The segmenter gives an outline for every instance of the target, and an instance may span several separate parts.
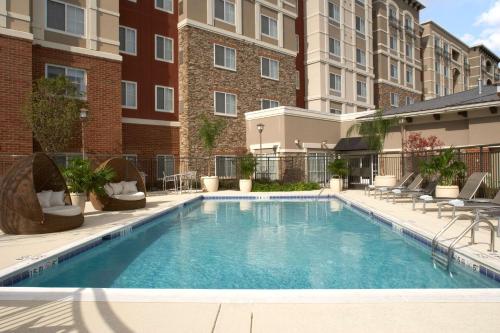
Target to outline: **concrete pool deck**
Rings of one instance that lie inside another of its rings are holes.
[[[370,300],[362,297],[370,291],[354,291],[350,297],[345,299],[339,298],[335,302],[313,303],[296,299],[292,302],[263,302],[258,300],[243,302],[146,301],[108,298],[114,293],[107,293],[100,289],[83,289],[72,292],[82,294],[101,293],[100,299],[68,298],[66,294],[48,299],[37,299],[33,294],[21,299],[10,298],[7,294],[14,288],[1,288],[0,293],[0,332],[56,331],[75,332],[154,332],[158,331],[189,332],[385,332],[497,332],[500,325],[497,316],[500,311],[500,290],[479,290],[468,297],[437,300],[440,291],[426,291],[427,297],[410,297],[403,290],[394,298],[381,297]],[[87,237],[92,237],[123,226],[197,197],[200,193],[176,195],[153,195],[149,197],[146,209],[128,212],[96,212],[88,204],[83,227],[70,231],[45,235],[17,236],[0,234],[0,270],[28,262]],[[410,203],[393,204],[363,195],[362,191],[346,191],[339,196],[398,219],[403,224],[423,234],[433,236],[449,219],[447,214],[440,220],[435,212],[424,214],[412,211]],[[476,255],[493,267],[500,267],[500,256],[487,252],[486,240],[489,236],[486,230],[479,230],[477,237],[479,244],[462,249],[472,256]],[[449,237],[456,236],[468,222],[464,221],[449,231]],[[241,192],[223,191],[213,195],[218,196],[241,196]],[[320,191],[290,193],[290,195],[317,195]],[[330,195],[329,190],[324,190],[321,195]],[[278,196],[284,193],[271,193]],[[462,247],[468,242],[464,239]]]

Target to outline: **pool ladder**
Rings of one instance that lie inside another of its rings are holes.
[[[467,214],[462,214],[454,218],[440,230],[432,240],[432,258],[434,263],[444,268],[448,271],[450,270],[450,265],[453,259],[453,256],[456,246],[461,239],[466,236],[469,231],[471,232],[471,240],[469,245],[475,244],[475,233],[480,223],[484,223],[490,228],[490,245],[489,252],[495,252],[495,227],[489,220],[477,213],[475,217]],[[458,235],[451,243],[445,252],[445,248],[439,246],[439,238],[460,219],[470,219],[471,224]]]

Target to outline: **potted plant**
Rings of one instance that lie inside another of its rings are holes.
[[[212,156],[213,150],[215,148],[217,139],[220,135],[222,131],[225,127],[225,123],[223,120],[219,119],[211,121],[205,117],[201,118],[202,123],[199,132],[199,136],[202,142],[203,146],[206,151],[210,160]],[[218,191],[219,184],[219,180],[217,176],[211,176],[211,163],[209,160],[208,167],[208,176],[201,177],[201,182],[205,189],[209,192],[214,192]]]
[[[443,151],[438,155],[433,157],[428,161],[424,161],[421,163],[420,170],[423,175],[434,177],[439,177],[439,181],[435,193],[436,197],[441,198],[456,198],[459,193],[459,187],[454,183],[458,177],[464,176],[467,169],[465,163],[461,161],[457,158],[455,150],[452,147]]]
[[[354,133],[359,134],[367,144],[369,149],[379,154],[383,151],[386,138],[392,128],[396,126],[399,122],[399,118],[395,117],[391,118],[384,118],[383,110],[377,110],[376,112],[370,120],[357,123],[350,127],[347,132],[347,136],[349,137]],[[385,175],[385,167],[384,160],[380,158],[380,175],[376,176],[375,181],[375,186],[395,186],[396,182],[396,175]]]
[[[112,181],[115,175],[114,171],[109,168],[105,168],[96,171],[92,170],[91,164],[89,160],[80,158],[75,158],[70,161],[69,166],[62,171],[62,173],[66,181],[68,187],[70,191],[70,195],[73,205],[78,206],[81,208],[82,213],[84,213],[85,208],[85,204],[89,192],[93,192],[97,194],[104,194],[104,185]]]
[[[245,193],[251,192],[252,188],[252,180],[251,178],[254,172],[256,167],[256,163],[255,159],[252,154],[247,154],[240,159],[240,172],[242,177],[239,181],[239,187],[241,192],[247,192]]]
[[[338,193],[342,191],[343,178],[347,175],[348,172],[347,161],[343,159],[335,159],[328,164],[328,170],[331,175],[330,184],[330,188],[334,193]]]

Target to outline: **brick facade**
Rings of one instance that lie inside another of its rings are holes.
[[[158,155],[170,155],[179,156],[179,127],[156,126],[135,124],[123,124],[123,154],[134,154],[138,156],[138,158],[154,158]]]
[[[249,43],[188,26],[183,28],[179,32],[179,46],[180,50],[179,71],[180,109],[179,113],[180,129],[180,156],[206,156],[198,135],[198,129],[201,123],[200,116],[205,115],[210,119],[219,118],[226,120],[226,127],[219,139],[214,154],[238,154],[246,151],[245,113],[261,109],[261,98],[279,101],[280,105],[296,106],[296,93],[295,74],[296,70],[295,57],[269,50]],[[237,117],[218,116],[214,115],[214,91],[226,92],[237,95]],[[214,43],[236,49],[236,71],[215,68],[213,56]],[[261,78],[260,56],[263,56],[280,61],[279,76],[279,81]]]
[[[120,81],[121,83],[121,62],[63,51],[34,45],[33,50],[33,79],[45,76],[45,64],[62,65],[86,70],[87,78],[87,98],[89,113],[89,119],[85,126],[85,150],[91,154],[122,154],[122,132],[121,119],[122,115]],[[68,152],[77,152],[81,150],[81,141],[80,132],[75,132],[75,138]]]
[[[31,48],[33,43],[29,40],[0,36],[0,71],[1,75],[0,84],[1,117],[0,128],[0,153],[17,154],[30,154],[32,151],[32,133],[24,119],[22,113],[22,108],[28,97],[32,86],[32,74],[31,69],[32,57]]]
[[[391,105],[390,93],[395,93],[399,94],[399,106],[403,106],[406,105],[406,97],[410,97],[414,99],[414,103],[418,102],[422,100],[422,95],[417,93],[413,93],[409,91],[386,84],[382,83],[375,83],[374,88],[374,103],[377,109],[381,109],[385,110],[393,108]]]

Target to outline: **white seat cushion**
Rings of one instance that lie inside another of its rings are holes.
[[[113,195],[113,198],[120,200],[129,201],[134,201],[141,200],[145,198],[145,194],[142,192],[137,192],[133,193]]]
[[[43,212],[47,214],[62,216],[76,216],[80,214],[81,214],[81,210],[79,206],[67,205],[63,206],[55,206],[47,208],[43,208]]]
[[[124,181],[122,183],[123,185],[123,189],[122,194],[125,194],[134,193],[138,192],[137,185],[137,181]]]

